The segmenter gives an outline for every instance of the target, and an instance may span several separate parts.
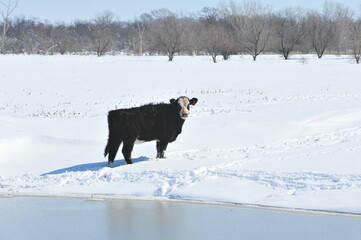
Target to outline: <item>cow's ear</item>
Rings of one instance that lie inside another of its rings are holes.
[[[190,100],[190,104],[193,106],[197,104],[196,103],[198,102],[198,99],[197,98],[193,98]]]
[[[173,104],[177,101],[173,98],[169,100],[171,104]]]

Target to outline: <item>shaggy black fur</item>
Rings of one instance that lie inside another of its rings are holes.
[[[185,120],[181,118],[180,113],[182,109],[178,102],[179,97],[177,100],[171,99],[169,104],[164,103],[156,104],[150,104],[134,108],[126,109],[113,110],[109,112],[108,117],[109,136],[108,139],[104,154],[105,158],[109,153],[108,160],[108,165],[112,166],[120,144],[123,143],[122,152],[125,160],[128,164],[132,164],[131,157],[131,153],[136,140],[145,141],[150,141],[157,140],[157,158],[164,158],[164,151],[166,150],[168,143],[175,141],[177,137],[181,132]],[[190,105],[195,105],[198,100],[195,97],[190,100],[188,98]],[[185,107],[189,109],[189,105]]]

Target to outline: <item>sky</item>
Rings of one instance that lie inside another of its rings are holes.
[[[70,23],[76,20],[89,20],[93,18],[98,14],[105,11],[109,11],[113,12],[117,19],[127,21],[135,18],[143,13],[162,8],[166,8],[177,13],[196,13],[204,7],[217,7],[220,2],[228,2],[228,0],[151,0],[66,0],[18,0],[18,5],[12,16],[17,16],[34,17],[40,20],[48,20],[51,22],[61,22]],[[257,0],[260,2],[272,6],[275,10],[294,6],[301,6],[307,9],[321,9],[326,0],[300,0],[296,1],[288,0]],[[361,0],[346,0],[339,1],[353,9],[357,9],[361,12]],[[9,0],[1,0],[6,3]]]

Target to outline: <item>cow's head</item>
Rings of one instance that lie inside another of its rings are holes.
[[[179,110],[180,117],[185,120],[189,115],[190,113],[190,105],[194,106],[197,103],[198,99],[196,98],[189,99],[188,97],[182,96],[183,97],[179,97],[176,101],[175,99],[170,99],[170,103],[176,105],[178,105],[177,106]]]

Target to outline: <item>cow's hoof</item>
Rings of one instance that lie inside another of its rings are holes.
[[[166,158],[164,155],[164,153],[157,153],[157,157],[158,159],[162,159]]]
[[[108,167],[111,168],[113,167],[113,162],[108,162]]]

